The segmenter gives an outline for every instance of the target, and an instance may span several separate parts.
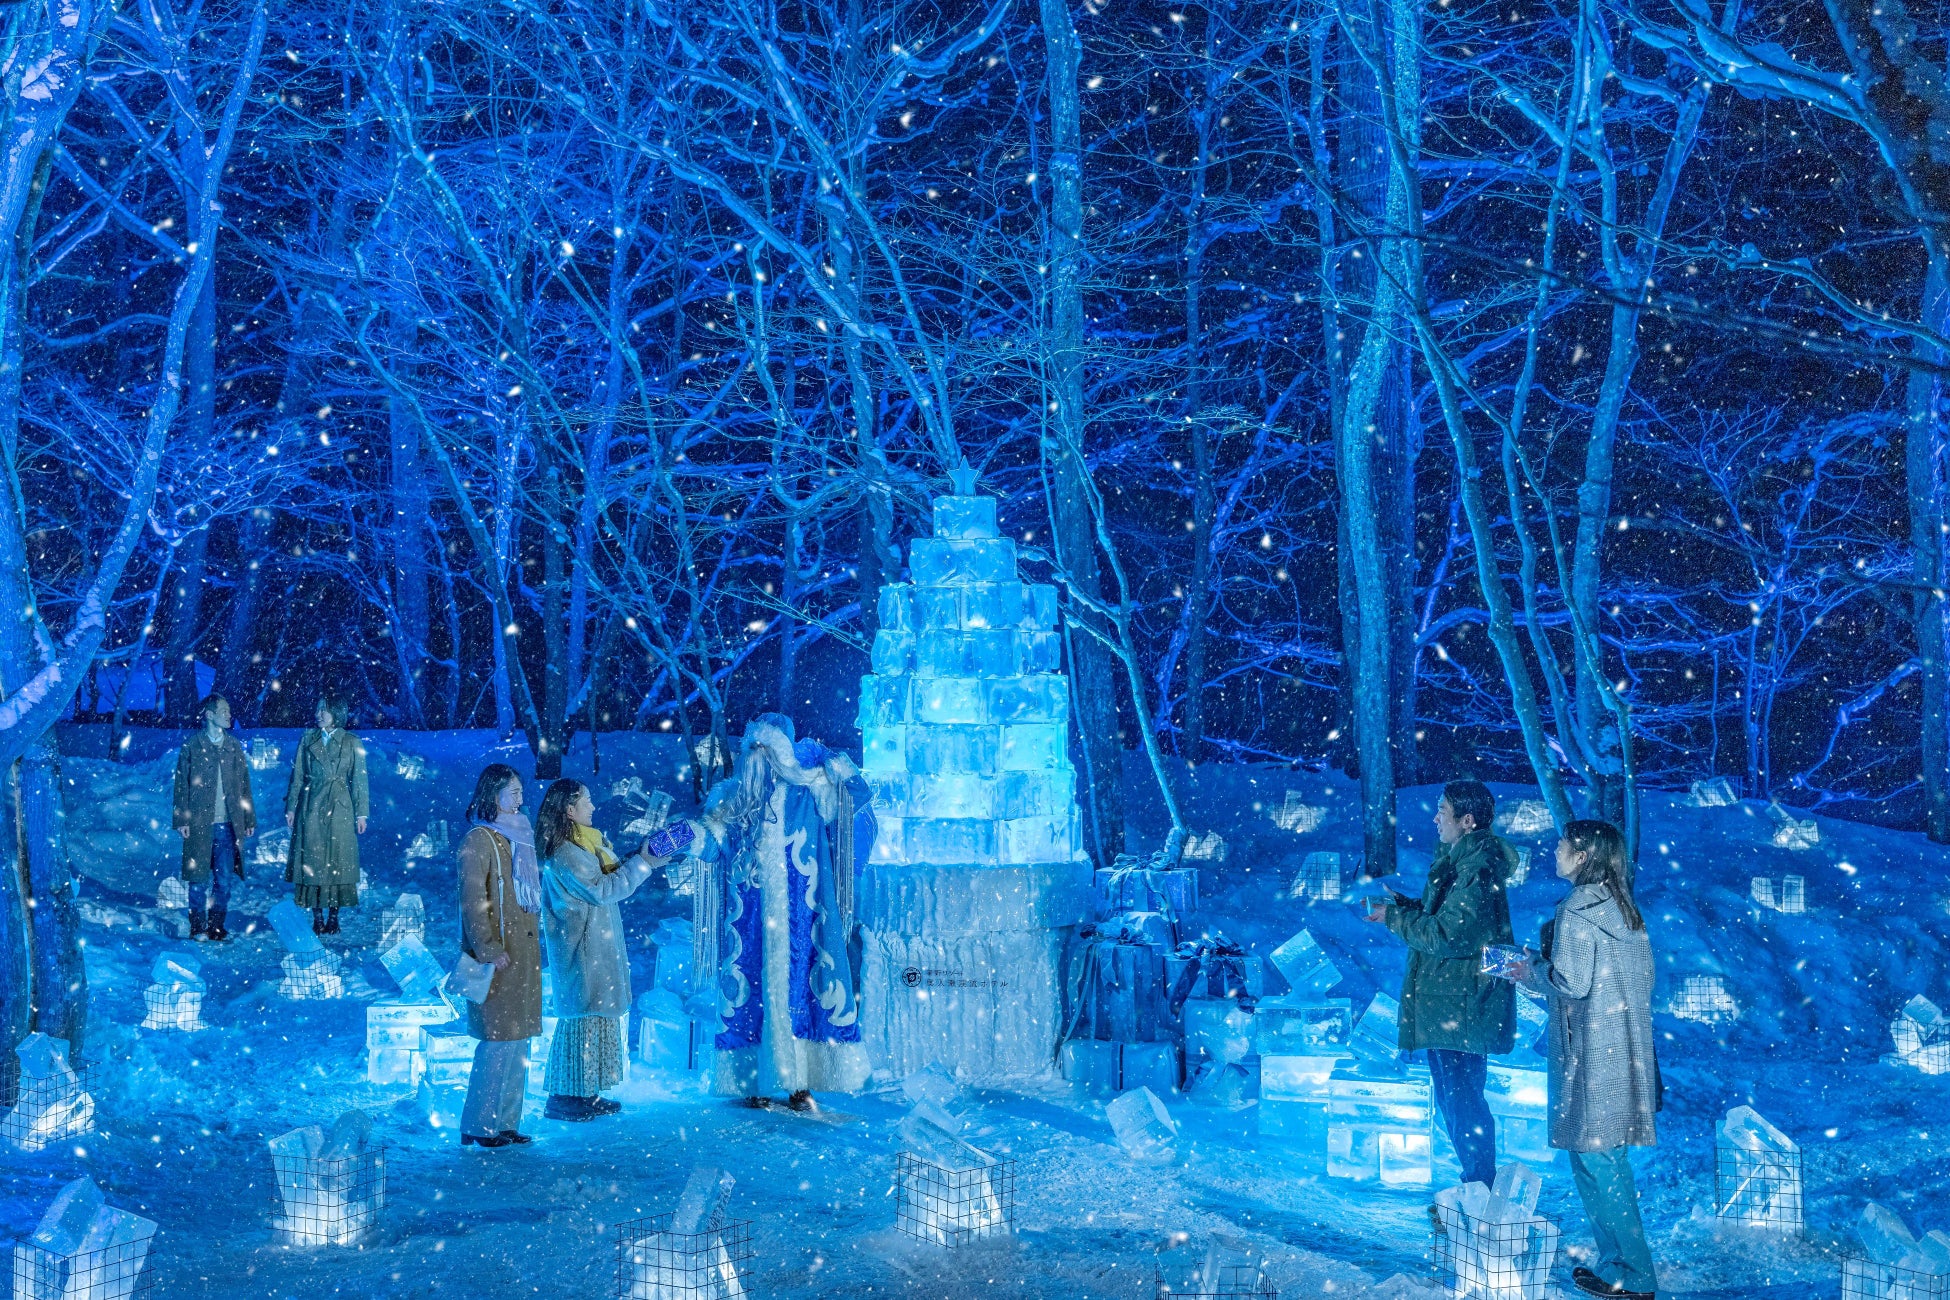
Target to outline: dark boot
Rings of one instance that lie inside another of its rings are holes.
[[[338,907],[331,907],[328,912],[323,933],[336,934],[340,933],[339,911]]]
[[[209,912],[208,935],[209,939],[220,942],[226,941],[231,937],[225,927],[226,909],[213,907]]]
[[[788,1097],[786,1105],[790,1109],[796,1112],[807,1113],[816,1113],[818,1108],[812,1098],[809,1090],[802,1089],[794,1092]]]
[[[552,1093],[545,1104],[544,1115],[548,1119],[571,1122],[583,1122],[593,1120],[598,1115],[590,1103],[592,1099]]]
[[[589,1105],[594,1115],[601,1116],[612,1115],[618,1113],[623,1109],[619,1102],[600,1096],[590,1099]]]
[[[205,913],[200,909],[192,907],[189,911],[189,936],[192,941],[203,941],[209,937]]]
[[[325,928],[325,914],[322,908],[314,907],[312,911],[313,919],[312,927],[315,934],[321,935],[327,932]]]

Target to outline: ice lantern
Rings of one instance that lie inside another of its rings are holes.
[[[859,709],[866,779],[873,791],[878,834],[861,890],[864,954],[862,1022],[875,1063],[899,1076],[938,1061],[968,1082],[987,1082],[1049,1074],[1054,1059],[1060,1007],[1059,959],[1066,932],[1087,915],[1092,870],[1081,849],[1075,773],[1067,754],[1069,683],[1063,673],[1055,588],[1020,582],[1014,541],[998,534],[995,499],[973,495],[974,473],[964,468],[954,474],[956,493],[933,503],[934,536],[911,543],[910,581],[882,588],[871,673],[862,679]]]

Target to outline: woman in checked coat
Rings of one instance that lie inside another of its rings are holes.
[[[1556,851],[1557,874],[1575,886],[1557,908],[1544,938],[1544,951],[1516,972],[1517,981],[1549,1001],[1550,1144],[1569,1153],[1574,1179],[1597,1238],[1596,1267],[1574,1269],[1573,1282],[1586,1294],[1623,1300],[1651,1300],[1657,1285],[1635,1186],[1629,1148],[1656,1145],[1655,1112],[1660,1108],[1660,1080],[1655,1056],[1650,1004],[1655,968],[1649,936],[1633,897],[1623,838],[1618,829],[1601,820],[1568,822]]]

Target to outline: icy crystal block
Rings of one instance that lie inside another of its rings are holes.
[[[1473,1182],[1438,1191],[1433,1212],[1439,1227],[1436,1249],[1438,1267],[1455,1296],[1495,1300],[1542,1300],[1550,1292],[1549,1277],[1561,1237],[1555,1224],[1534,1214],[1534,1202],[1528,1206],[1498,1191]],[[1499,1172],[1498,1187],[1505,1185]]]
[[[21,1075],[19,1097],[13,1108],[0,1119],[0,1139],[25,1152],[39,1151],[54,1142],[86,1132],[92,1127],[95,1103],[70,1064],[68,1043],[37,1031],[28,1035],[16,1049]]]
[[[1670,1013],[1677,1018],[1708,1024],[1716,1024],[1738,1019],[1739,1008],[1726,986],[1725,976],[1716,974],[1696,974],[1685,977],[1679,990],[1670,1003]]]
[[[1253,1012],[1241,1008],[1232,999],[1193,998],[1184,1004],[1183,1022],[1188,1066],[1199,1056],[1221,1064],[1242,1060],[1253,1051]]]
[[[1689,802],[1698,807],[1718,807],[1731,806],[1739,802],[1728,778],[1715,777],[1710,779],[1692,782]]]
[[[1548,834],[1554,829],[1554,822],[1547,805],[1539,800],[1521,799],[1508,804],[1494,817],[1494,828],[1500,835],[1533,836]]]
[[[1285,792],[1283,804],[1271,816],[1280,829],[1297,833],[1309,833],[1319,829],[1327,821],[1327,809],[1306,804],[1300,791],[1290,790]]]
[[[674,1207],[671,1228],[674,1233],[691,1234],[703,1232],[721,1225],[730,1195],[737,1181],[730,1172],[711,1166],[699,1165],[693,1167]]]
[[[1778,884],[1769,877],[1756,876],[1751,879],[1751,898],[1761,907],[1787,914],[1803,914],[1806,910],[1805,877],[1798,875],[1786,875]]]
[[[417,893],[407,892],[399,895],[393,904],[383,909],[380,916],[381,933],[375,947],[382,951],[392,948],[406,938],[423,940],[425,929],[425,913],[423,899]]]
[[[418,936],[408,936],[381,952],[380,961],[398,984],[403,998],[415,1001],[439,1000],[447,973]]]
[[[15,1300],[121,1300],[135,1293],[157,1223],[106,1204],[98,1187],[86,1176],[64,1185],[33,1234],[16,1249],[13,1271]]]
[[[263,771],[275,768],[281,760],[281,747],[261,737],[252,739],[247,756],[247,760],[252,770]]]
[[[1816,847],[1820,838],[1818,821],[1798,818],[1777,802],[1770,804],[1768,811],[1776,826],[1771,841],[1775,847],[1791,849],[1807,849]]]
[[[1139,1087],[1122,1095],[1108,1104],[1106,1113],[1118,1142],[1133,1159],[1148,1163],[1166,1163],[1175,1157],[1178,1126],[1163,1102],[1147,1087]]]
[[[152,967],[152,982],[145,992],[145,1017],[142,1027],[153,1029],[166,1028],[193,1031],[203,1027],[200,1018],[201,1003],[207,987],[200,976],[200,961],[190,954],[166,952],[158,956]]]
[[[1302,997],[1323,996],[1340,981],[1341,975],[1307,930],[1302,929],[1270,954],[1270,961],[1286,980],[1294,995]]]
[[[1800,1148],[1793,1140],[1746,1105],[1730,1110],[1717,1129],[1716,1209],[1721,1217],[1736,1221],[1797,1231],[1803,1226]]]
[[[355,1243],[375,1221],[385,1193],[376,1151],[370,1151],[370,1118],[355,1110],[343,1113],[328,1130],[316,1124],[299,1127],[268,1141],[283,1212],[274,1222],[274,1228],[298,1245],[345,1245]]]
[[[294,1000],[329,1000],[345,996],[340,957],[337,953],[321,948],[310,952],[287,954],[281,961],[283,976],[278,987],[279,996]]]
[[[1950,1019],[1929,999],[1919,995],[1911,998],[1891,1024],[1896,1061],[1916,1068],[1927,1074],[1950,1074]]]
[[[1310,899],[1316,901],[1331,901],[1341,898],[1343,878],[1343,859],[1341,853],[1322,851],[1307,854],[1289,887],[1288,897]]]
[[[269,910],[267,917],[288,953],[295,954],[315,953],[323,949],[324,945],[312,928],[312,917],[308,911],[287,898],[281,901]]]
[[[1382,1077],[1345,1069],[1335,1071],[1328,1083],[1328,1175],[1390,1186],[1428,1186],[1432,1180],[1432,1118],[1429,1077],[1418,1071],[1405,1078]]]
[[[1254,1050],[1263,1056],[1279,1055],[1345,1057],[1350,1056],[1353,1021],[1349,999],[1307,999],[1287,997],[1260,1001],[1254,1011]]]
[[[951,1073],[938,1063],[932,1063],[920,1069],[912,1071],[903,1078],[900,1086],[903,1097],[912,1105],[928,1104],[945,1113],[959,1094],[959,1086]]]
[[[423,756],[403,751],[398,754],[395,763],[395,773],[400,779],[408,781],[419,781],[427,779],[429,771],[429,764]]]
[[[1375,1065],[1394,1066],[1400,1056],[1399,1037],[1400,1002],[1390,995],[1378,992],[1356,1024],[1351,1044],[1354,1054]]]
[[[157,893],[157,904],[158,908],[178,910],[187,909],[189,902],[187,884],[179,877],[164,877],[159,883]]]
[[[666,917],[660,921],[650,940],[654,953],[654,982],[657,988],[672,990],[682,997],[690,994],[694,945],[694,927],[691,919],[684,917]]]

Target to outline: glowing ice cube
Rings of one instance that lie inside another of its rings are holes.
[[[320,938],[312,929],[312,919],[308,909],[301,908],[288,897],[272,907],[266,915],[288,953],[299,954],[319,952],[324,946]]]
[[[995,498],[984,496],[944,496],[933,499],[932,510],[934,537],[942,539],[970,539],[993,538],[998,535]]]
[[[1341,980],[1341,974],[1320,948],[1307,929],[1302,929],[1270,954],[1270,961],[1280,972],[1296,996],[1305,997],[1323,996]]]
[[[920,680],[915,687],[915,718],[926,724],[980,724],[987,721],[983,683],[980,679],[968,677],[937,677]]]
[[[1107,1106],[1106,1113],[1118,1142],[1132,1158],[1149,1163],[1167,1162],[1175,1157],[1178,1126],[1163,1102],[1149,1088],[1140,1087],[1123,1094]]]

